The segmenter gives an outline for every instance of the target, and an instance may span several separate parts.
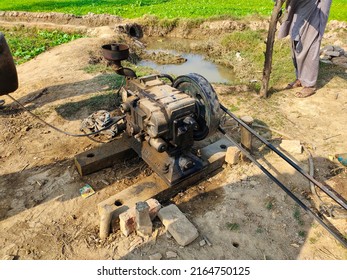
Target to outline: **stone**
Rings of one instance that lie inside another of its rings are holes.
[[[333,57],[339,57],[340,56],[340,52],[338,51],[327,51],[326,50],[325,55]]]
[[[158,216],[162,222],[165,227],[170,233],[179,245],[184,246],[188,245],[196,239],[199,235],[199,234],[196,228],[179,209],[176,205],[172,204],[163,208],[158,212]]]
[[[128,236],[133,232],[135,231],[136,227],[135,219],[136,217],[136,210],[135,206],[131,208],[124,212],[119,215],[119,224],[121,232],[126,236]],[[149,214],[152,221],[157,215],[161,207],[161,204],[155,199],[151,198],[146,201],[149,206]]]
[[[230,165],[234,165],[239,163],[240,159],[241,152],[238,148],[234,146],[229,146],[231,147],[228,147],[225,157],[225,162],[229,164]]]
[[[333,64],[343,67],[347,68],[347,57],[343,56],[339,57],[336,57],[332,58],[332,60]]]
[[[161,260],[162,258],[162,254],[161,253],[157,253],[148,257],[150,258],[148,259],[153,260]]]
[[[301,154],[303,150],[303,146],[301,144],[299,140],[282,140],[281,144],[280,145],[281,148],[291,154]]]
[[[147,202],[139,202],[137,203],[136,204],[136,231],[138,235],[143,237],[148,236],[152,234],[153,227],[149,212],[149,206]]]
[[[344,55],[345,53],[345,51],[342,47],[338,46],[334,46],[334,51],[336,51],[340,52],[340,55]]]
[[[329,60],[332,58],[329,56],[324,54],[323,56],[323,53],[320,57],[320,60],[326,61],[324,60]]]
[[[200,247],[202,247],[206,245],[206,240],[204,239],[199,242]]]
[[[330,56],[328,59],[322,59],[319,61],[325,64],[332,64],[334,63],[330,60]]]
[[[167,251],[166,254],[166,258],[169,259],[173,259],[178,257],[177,253],[172,251]]]
[[[324,53],[328,51],[334,51],[334,47],[330,45],[328,46],[327,46],[322,49],[321,48],[321,53]]]

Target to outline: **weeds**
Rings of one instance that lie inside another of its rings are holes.
[[[120,88],[125,83],[124,79],[125,79],[124,77],[114,73],[112,74],[104,74],[97,77],[97,82],[102,86],[108,86],[109,88],[109,90],[114,90]]]
[[[54,31],[42,30],[34,28],[29,28],[17,27],[15,28],[3,29],[4,34],[5,32],[6,39],[12,52],[14,59],[17,64],[23,63],[31,59],[52,47],[69,42],[76,39],[83,37],[85,35],[74,33],[67,33],[55,30]]]
[[[294,211],[293,216],[300,226],[303,226],[304,225],[304,221],[302,219],[300,209],[296,206]]]
[[[232,223],[228,222],[227,224],[226,222],[226,227],[231,231],[235,231],[239,230],[240,227],[239,224],[235,223]]]
[[[309,238],[309,240],[310,244],[314,244],[317,243],[318,239],[313,237]]]
[[[265,205],[266,209],[270,211],[271,210],[275,207],[275,198],[273,197],[269,197],[266,202]]]

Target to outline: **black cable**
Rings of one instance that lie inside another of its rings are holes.
[[[42,119],[38,116],[34,114],[29,110],[22,104],[14,98],[9,94],[7,94],[13,101],[20,105],[20,107],[21,107],[31,115],[42,122],[43,123],[53,129],[59,132],[72,137],[86,137],[98,134],[103,131],[108,129],[113,125],[117,123],[121,120],[125,118],[125,115],[121,116],[115,120],[108,124],[103,128],[97,131],[85,134],[76,134],[64,131],[48,123]]]

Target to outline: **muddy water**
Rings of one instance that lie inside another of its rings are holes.
[[[166,52],[182,56],[187,60],[185,63],[179,64],[159,64],[150,60],[143,60],[138,63],[138,65],[152,68],[160,72],[160,73],[178,76],[190,73],[197,73],[205,77],[210,83],[232,83],[235,75],[232,69],[214,63],[206,59],[203,54],[195,53],[194,51],[190,51],[190,44],[197,44],[200,42],[193,40],[167,38],[152,38],[146,41],[147,46],[146,51],[151,52]],[[183,49],[186,51],[178,51]]]

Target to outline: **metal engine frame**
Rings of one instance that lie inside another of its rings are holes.
[[[102,47],[105,58],[113,62],[117,73],[126,77],[126,84],[121,90],[122,100],[121,109],[126,117],[126,131],[130,145],[136,152],[168,185],[172,186],[179,183],[203,169],[209,163],[199,156],[199,150],[195,148],[195,142],[202,140],[216,132],[220,122],[221,111],[217,96],[212,87],[206,79],[198,74],[192,73],[178,77],[174,80],[170,75],[154,75],[138,78],[135,72],[130,69],[122,67],[121,61],[128,58],[129,54],[128,46],[122,44],[110,44]]]

